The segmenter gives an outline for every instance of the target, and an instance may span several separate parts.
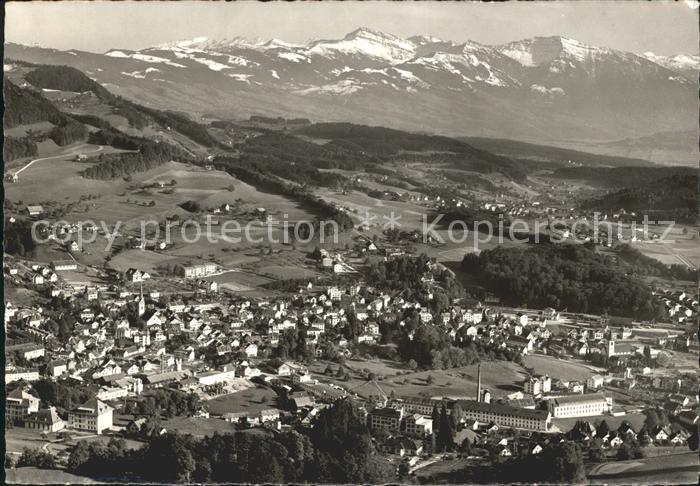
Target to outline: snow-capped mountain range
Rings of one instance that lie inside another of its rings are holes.
[[[697,126],[697,78],[700,62],[697,56],[662,57],[647,53],[642,55],[589,45],[564,37],[538,37],[496,46],[470,42],[460,43],[424,36],[405,38],[361,27],[341,39],[317,40],[301,45],[282,41],[239,38],[214,40],[203,37],[163,44],[136,51],[116,49],[100,54],[77,51],[65,51],[9,44],[5,46],[5,58],[39,63],[64,64],[79,68],[114,92],[156,107],[237,119],[252,114],[305,116],[320,120],[342,120],[458,135],[482,135],[538,140],[607,140],[671,130],[685,130]]]

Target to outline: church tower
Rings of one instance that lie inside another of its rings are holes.
[[[143,294],[143,284],[141,281],[140,299],[139,297],[138,304],[138,317],[140,317],[144,315],[146,310],[146,305],[145,300]]]

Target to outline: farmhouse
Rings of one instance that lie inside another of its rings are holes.
[[[26,209],[29,216],[36,216],[41,215],[44,211],[43,207],[39,205],[31,205],[26,207]]]

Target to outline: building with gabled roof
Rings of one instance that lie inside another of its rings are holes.
[[[36,430],[49,433],[56,432],[64,428],[65,424],[58,414],[56,408],[52,406],[47,409],[42,409],[30,415],[25,421],[25,428]]]

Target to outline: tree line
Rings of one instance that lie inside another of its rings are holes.
[[[190,157],[180,148],[168,143],[155,141],[142,138],[129,136],[113,129],[102,130],[90,136],[93,143],[106,142],[102,144],[109,144],[113,143],[126,150],[138,150],[136,152],[109,154],[101,154],[96,157],[90,157],[87,161],[95,163],[81,172],[84,177],[91,179],[112,179],[129,176],[133,173],[147,171],[172,160],[179,161],[189,161]]]
[[[35,142],[32,138],[27,136],[28,137],[4,137],[3,153],[3,157],[6,162],[21,158],[36,156],[38,153],[38,148]]]
[[[171,483],[195,482],[200,483],[219,482],[234,483],[386,483],[395,478],[394,469],[384,458],[377,456],[364,421],[349,400],[340,400],[321,412],[312,429],[274,433],[260,429],[198,438],[188,435],[168,433],[151,438],[144,448],[133,450],[127,449],[123,441],[113,439],[108,444],[80,441],[72,451],[68,460],[68,470],[79,474],[101,478],[112,478]]]

